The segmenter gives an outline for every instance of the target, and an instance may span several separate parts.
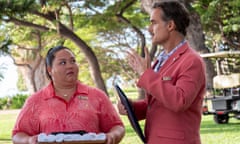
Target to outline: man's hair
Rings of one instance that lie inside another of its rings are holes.
[[[154,3],[152,8],[154,9],[158,8],[162,10],[163,11],[163,15],[161,16],[162,20],[166,21],[173,20],[176,26],[176,30],[183,34],[185,36],[187,32],[186,31],[187,27],[188,27],[190,22],[189,13],[185,7],[180,3],[176,1],[165,1],[161,2],[156,2]]]

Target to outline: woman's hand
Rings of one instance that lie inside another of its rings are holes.
[[[121,140],[125,134],[125,130],[123,126],[117,125],[119,126],[115,126],[107,133],[106,134],[106,144],[118,144]]]
[[[37,135],[33,136],[30,136],[28,139],[28,144],[37,144]]]
[[[107,133],[106,136],[107,139],[106,144],[115,144],[116,142],[115,143],[116,140],[115,135],[114,137],[114,133],[113,135],[110,131],[110,133]]]
[[[25,133],[21,132],[17,133],[13,136],[12,140],[13,142],[13,144],[24,144],[22,143],[27,144],[37,144],[37,139],[38,135],[30,136]]]

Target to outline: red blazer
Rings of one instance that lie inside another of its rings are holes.
[[[145,124],[145,133],[147,140],[147,144],[201,144],[200,135],[201,112],[203,97],[206,85],[205,70],[205,66],[203,61],[199,54],[189,47],[188,43],[186,43],[178,49],[172,54],[161,68],[159,72],[155,72],[151,69],[146,70],[140,78],[137,84],[140,88],[144,89],[146,93],[146,99],[134,102],[133,104],[136,115],[139,120],[146,119]]]

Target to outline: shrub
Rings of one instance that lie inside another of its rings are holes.
[[[6,109],[7,107],[7,99],[9,98],[6,97],[2,97],[4,98],[0,98],[0,107],[1,111],[2,109]]]
[[[23,105],[25,101],[28,96],[29,95],[18,94],[13,97],[12,98],[11,104],[10,108],[13,109],[17,109],[22,108]]]
[[[17,95],[11,97],[7,96],[2,98],[0,98],[0,109],[18,109],[22,107],[25,101],[28,96],[28,95],[21,94],[17,94]]]

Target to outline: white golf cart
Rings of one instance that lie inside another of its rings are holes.
[[[203,114],[205,115],[212,114],[215,122],[218,124],[223,124],[228,123],[230,117],[234,117],[235,118],[240,119],[240,73],[235,72],[237,71],[232,72],[230,71],[237,68],[236,66],[237,64],[240,60],[240,51],[223,51],[219,52],[211,53],[200,55],[204,58],[212,58],[210,59],[216,61],[216,66],[217,74],[213,79],[213,89],[210,93],[205,96],[205,98],[203,106]],[[235,65],[235,67],[229,66],[231,62],[231,65]]]

